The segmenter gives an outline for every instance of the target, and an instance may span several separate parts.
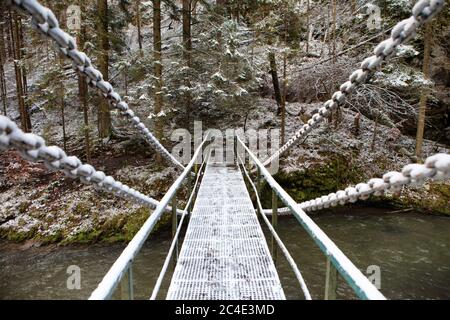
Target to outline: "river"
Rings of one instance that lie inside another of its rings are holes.
[[[380,271],[380,290],[389,299],[450,299],[450,217],[426,215],[413,212],[391,213],[385,209],[347,207],[312,215],[313,219],[363,273],[370,275],[367,271],[369,265]],[[0,299],[87,299],[123,249],[126,245],[100,243],[88,245],[74,245],[62,246],[52,245],[40,247],[0,240]],[[314,299],[323,299],[325,279],[325,257],[293,217],[280,217],[279,222],[279,233],[301,270]],[[170,232],[160,232],[148,240],[134,264],[135,296],[139,299],[148,299],[170,245]],[[293,273],[280,253],[277,266],[287,299],[304,299]],[[67,268],[72,265],[79,266],[81,274],[81,288],[68,290],[67,285]],[[341,278],[338,282],[338,299],[355,299],[354,294]],[[168,272],[158,298],[165,298],[170,280],[171,273]]]

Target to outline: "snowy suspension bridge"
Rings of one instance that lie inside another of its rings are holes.
[[[164,277],[173,258],[177,262],[166,299],[286,299],[276,268],[279,250],[283,254],[299,283],[305,299],[312,298],[299,268],[276,232],[278,214],[290,211],[325,255],[327,261],[326,272],[325,299],[335,299],[339,275],[351,287],[360,299],[386,299],[377,289],[314,222],[305,212],[366,199],[372,195],[379,195],[387,191],[397,191],[404,185],[421,185],[426,179],[443,180],[450,178],[450,154],[438,154],[428,157],[424,163],[406,165],[401,172],[388,172],[382,177],[302,203],[296,203],[275,180],[266,168],[321,122],[332,110],[345,103],[346,98],[359,85],[367,81],[371,74],[394,53],[397,47],[415,36],[417,29],[438,13],[444,5],[444,0],[419,0],[414,7],[411,17],[400,22],[392,29],[391,36],[376,47],[372,56],[363,61],[361,65],[305,125],[283,146],[262,163],[246,145],[243,137],[236,136],[233,153],[235,164],[225,164],[213,158],[214,148],[208,148],[208,135],[202,142],[188,165],[184,166],[167,151],[97,69],[83,52],[78,51],[75,39],[62,30],[53,12],[35,0],[8,0],[11,7],[32,17],[32,25],[46,37],[54,41],[61,54],[72,61],[74,69],[85,76],[89,84],[97,89],[139,132],[156,152],[182,172],[160,201],[151,198],[84,163],[75,156],[69,156],[57,146],[47,146],[42,137],[31,133],[25,133],[10,119],[0,115],[0,149],[14,148],[29,161],[42,161],[49,169],[62,171],[70,178],[79,178],[83,183],[92,184],[98,189],[146,206],[154,211],[112,266],[89,299],[110,299],[119,286],[126,298],[133,299],[133,262],[159,219],[167,212],[172,214],[173,240],[160,274],[149,298],[156,299]],[[272,209],[263,209],[259,197],[260,184],[265,181],[272,189]],[[185,183],[191,192],[184,209],[177,209],[177,192]],[[269,247],[259,223],[262,219],[270,232],[271,242]],[[186,235],[179,249],[180,233],[187,216],[189,220]],[[248,169],[251,165],[257,174],[255,183]],[[257,208],[253,207],[249,193],[255,193]],[[277,208],[278,199],[285,204],[285,208]],[[200,167],[196,165],[198,158],[203,161]]]

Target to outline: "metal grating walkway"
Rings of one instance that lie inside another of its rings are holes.
[[[167,299],[174,300],[206,300],[210,299],[237,300],[267,300],[286,299],[269,250],[240,170],[236,166],[228,167],[223,164],[216,164],[208,163],[193,210],[168,293]]]

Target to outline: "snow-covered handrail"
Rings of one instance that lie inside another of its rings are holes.
[[[415,36],[418,28],[433,18],[444,6],[444,0],[419,0],[412,9],[412,16],[400,22],[392,29],[390,38],[383,41],[374,49],[374,55],[367,58],[362,62],[360,68],[352,73],[348,81],[340,86],[340,90],[335,92],[330,100],[326,101],[319,111],[313,115],[309,121],[305,124],[276,152],[263,162],[264,166],[268,165],[278,158],[298,141],[304,137],[328,116],[332,110],[345,103],[346,99],[356,87],[366,82],[382,63],[392,55],[400,44],[406,43],[410,39]]]
[[[169,162],[180,168],[184,169],[183,165],[169,153],[167,149],[161,144],[129,106],[114,89],[110,83],[104,80],[101,72],[95,68],[86,54],[78,50],[75,39],[59,27],[59,23],[54,13],[48,8],[42,5],[37,0],[6,0],[8,4],[32,17],[32,26],[45,36],[54,41],[62,55],[72,60],[74,70],[87,77],[89,84],[98,89],[103,96],[107,99],[114,108],[118,109],[127,120],[138,129],[145,141],[147,141],[154,150],[159,153]]]
[[[319,247],[322,252],[328,257],[333,265],[358,296],[363,299],[369,299],[384,300],[385,298],[378,290],[362,273],[345,255],[334,243],[320,228],[303,210],[299,208],[294,200],[287,193],[275,180],[268,171],[258,159],[237,135],[237,141],[249,155],[251,160],[255,163],[262,176],[267,182],[272,189],[292,212],[303,227]]]
[[[111,298],[112,295],[115,289],[127,271],[133,261],[137,255],[171,200],[175,195],[177,191],[181,186],[183,182],[190,173],[205,145],[209,138],[208,134],[204,140],[198,147],[189,163],[161,200],[157,207],[126,247],[119,257],[114,263],[102,280],[98,286],[92,293],[89,300],[102,300]]]
[[[3,150],[15,148],[23,158],[34,162],[43,161],[48,170],[64,172],[67,177],[74,179],[79,179],[86,184],[92,184],[96,189],[105,191],[150,208],[154,209],[159,205],[159,201],[147,196],[132,188],[116,180],[111,176],[107,176],[104,172],[96,170],[91,164],[83,163],[76,156],[67,156],[65,152],[60,148],[56,146],[47,146],[44,140],[41,136],[30,133],[25,133],[11,120],[4,116],[0,116],[0,150]],[[171,208],[167,208],[166,211],[171,211]]]

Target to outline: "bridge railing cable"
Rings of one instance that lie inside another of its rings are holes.
[[[257,210],[261,215],[268,228],[278,245],[289,264],[295,275],[299,283],[303,293],[306,300],[312,300],[311,295],[303,277],[297,265],[286,247],[277,233],[275,229],[270,222],[263,212],[263,210],[258,191],[247,170],[245,167],[244,163],[237,153],[237,163],[242,165],[242,169],[247,180],[251,186],[254,192],[256,197],[256,201],[258,208]]]
[[[0,116],[0,150],[3,150],[15,148],[23,158],[35,162],[42,161],[49,170],[62,172],[68,177],[74,179],[79,179],[86,184],[92,184],[96,189],[104,191],[148,207],[154,209],[159,205],[159,201],[147,196],[136,190],[116,180],[111,176],[107,176],[104,172],[96,170],[91,164],[83,163],[76,156],[67,156],[65,152],[60,148],[56,146],[47,146],[44,140],[41,136],[30,133],[25,133],[11,120],[4,116]],[[171,208],[167,208],[166,211],[171,211]]]
[[[170,262],[178,243],[178,240],[183,224],[185,218],[188,214],[188,210],[194,200],[195,195],[197,187],[199,183],[200,178],[204,171],[205,165],[209,159],[210,153],[206,156],[199,169],[197,175],[192,191],[183,211],[183,213],[179,223],[175,234],[174,234],[172,242],[167,255],[160,273],[154,287],[151,295],[149,300],[155,300],[159,292],[164,277],[167,272]]]
[[[394,54],[398,46],[405,43],[415,36],[418,28],[429,21],[443,8],[445,0],[419,0],[412,9],[412,17],[401,21],[392,29],[390,37],[378,44],[374,50],[374,55],[367,58],[362,62],[360,68],[351,74],[348,81],[341,85],[339,90],[334,93],[331,99],[325,102],[318,112],[313,115],[309,121],[305,124],[276,152],[263,162],[265,167],[281,156],[284,152],[288,150],[298,141],[302,139],[311,132],[312,129],[316,127],[336,108],[344,104],[348,96],[360,85],[366,82],[381,65],[386,60]]]
[[[92,65],[90,58],[84,53],[78,50],[75,39],[59,27],[59,23],[54,13],[48,8],[42,5],[37,0],[7,0],[7,3],[15,9],[32,17],[32,26],[40,32],[44,36],[53,40],[62,55],[72,60],[75,71],[85,76],[88,80],[88,84],[96,88],[100,92],[102,96],[108,100],[111,106],[119,110],[122,115],[135,127],[155,151],[159,153],[169,162],[180,168],[184,169],[184,166],[172,155],[168,151],[156,138],[122,98],[114,89],[110,82],[105,81],[102,73]]]
[[[131,268],[134,260],[156,224],[161,217],[169,203],[176,195],[176,193],[181,186],[183,182],[190,174],[192,169],[196,163],[205,145],[209,138],[208,134],[205,139],[199,146],[195,152],[193,157],[181,174],[171,186],[156,208],[111,267],[98,286],[92,293],[89,299],[92,300],[102,300],[111,298],[115,290],[122,279]]]
[[[386,299],[378,290],[344,254],[334,243],[315,223],[304,211],[299,208],[294,200],[287,193],[275,180],[264,166],[246,145],[242,141],[237,135],[237,142],[241,145],[245,152],[249,154],[250,160],[254,162],[260,174],[266,181],[271,188],[278,196],[286,206],[290,208],[296,218],[327,258],[331,267],[335,269],[351,287],[359,298],[364,299]]]

